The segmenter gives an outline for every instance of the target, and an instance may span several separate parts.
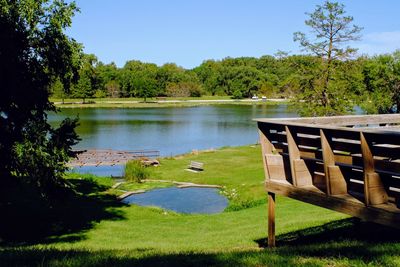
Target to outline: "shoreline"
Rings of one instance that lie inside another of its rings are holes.
[[[63,103],[60,101],[52,101],[56,107],[61,108],[144,108],[167,107],[190,107],[206,105],[221,105],[225,104],[238,105],[270,105],[285,104],[289,103],[289,99],[275,98],[263,100],[259,99],[255,100],[251,99],[188,99],[155,100],[157,101],[150,100],[146,102],[135,100],[88,100],[88,103],[84,103],[81,101],[67,101]]]

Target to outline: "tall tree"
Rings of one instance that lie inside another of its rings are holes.
[[[0,177],[2,185],[0,189],[0,208],[5,209],[12,203],[13,193],[11,188],[18,188],[23,184],[29,184],[29,188],[36,188],[43,199],[58,196],[58,189],[66,187],[62,177],[66,169],[65,165],[72,153],[71,146],[76,143],[78,138],[74,130],[77,122],[73,120],[64,120],[59,128],[52,128],[47,122],[47,112],[56,110],[54,106],[48,99],[52,82],[59,78],[65,89],[69,88],[72,77],[77,74],[80,46],[73,40],[64,34],[64,29],[70,26],[72,16],[77,10],[75,3],[58,0],[51,1],[47,0],[36,1],[30,0],[0,0],[0,57],[0,83],[1,87],[0,110]]]
[[[305,33],[299,32],[294,33],[294,41],[298,41],[303,48],[319,57],[323,60],[324,66],[321,73],[321,79],[319,82],[318,90],[315,91],[316,97],[312,99],[314,104],[317,99],[317,104],[321,106],[321,109],[315,109],[319,114],[314,115],[333,115],[336,113],[341,113],[343,109],[341,104],[338,106],[336,102],[337,96],[337,88],[332,82],[335,70],[335,60],[345,60],[351,57],[357,50],[346,45],[350,42],[359,40],[361,28],[353,24],[353,16],[347,16],[344,9],[344,5],[337,2],[325,1],[322,5],[318,5],[313,13],[305,13],[310,17],[304,23],[311,28],[310,36],[313,38],[311,40]],[[306,98],[304,103],[309,104]],[[344,105],[351,105],[349,102]]]

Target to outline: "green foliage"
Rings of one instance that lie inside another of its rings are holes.
[[[81,66],[79,72],[79,79],[77,83],[73,84],[71,95],[76,98],[82,98],[84,104],[86,99],[94,96],[98,84],[96,70],[97,61],[97,57],[91,54],[87,55],[86,54],[82,56],[81,62]]]
[[[97,89],[94,94],[94,97],[97,98],[103,98],[107,97],[106,91],[105,93],[103,90]]]
[[[363,69],[364,81],[366,88],[363,92],[364,100],[360,105],[369,113],[389,113],[400,112],[400,50],[398,50],[392,54],[376,56],[370,59],[367,59]]]
[[[107,93],[111,98],[118,98],[120,95],[120,87],[119,83],[115,80],[110,80],[104,86]]]
[[[78,138],[74,130],[77,124],[76,120],[65,119],[58,128],[52,128],[47,122],[47,112],[56,110],[54,106],[48,99],[50,92],[51,85],[58,83],[58,87],[68,91],[73,78],[77,75],[79,64],[80,45],[65,35],[64,30],[71,25],[71,18],[77,10],[75,3],[66,3],[62,0],[52,1],[33,1],[29,0],[13,1],[0,0],[0,73],[0,82],[2,86],[2,94],[0,102],[0,176],[2,184],[0,191],[0,208],[8,209],[18,200],[13,197],[13,191],[9,189],[17,184],[29,184],[33,191],[37,192],[43,200],[61,198],[66,185],[62,178],[66,163],[73,154],[70,147],[76,143]],[[6,218],[8,216],[0,211]]]
[[[202,89],[199,84],[192,82],[180,82],[178,83],[169,83],[167,86],[166,91],[166,95],[172,97],[200,97],[202,94]]]
[[[139,160],[133,160],[127,162],[125,167],[124,174],[124,178],[128,181],[140,183],[144,180],[150,178],[150,177],[152,173],[150,169],[151,168],[146,166]]]

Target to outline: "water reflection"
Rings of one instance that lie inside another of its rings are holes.
[[[189,152],[194,149],[204,149],[255,143],[258,138],[256,124],[252,118],[268,117],[272,118],[281,117],[293,117],[297,115],[289,110],[286,104],[272,106],[262,105],[222,105],[179,108],[152,108],[130,109],[89,108],[79,109],[62,109],[61,113],[49,115],[49,121],[53,124],[59,124],[63,117],[75,117],[79,114],[80,124],[77,131],[83,140],[76,147],[82,149],[109,149],[132,150],[149,149],[160,150],[162,156],[173,155]]]

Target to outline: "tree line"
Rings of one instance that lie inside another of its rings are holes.
[[[331,65],[329,90],[325,99],[320,99],[322,95],[317,93],[322,88],[321,84],[325,82],[323,73],[326,62],[320,57],[313,55],[288,55],[282,52],[273,56],[228,58],[220,60],[207,60],[195,68],[188,70],[171,63],[160,66],[135,60],[129,61],[119,69],[114,63],[105,64],[98,60],[95,55],[83,55],[79,78],[67,94],[58,80],[52,85],[52,96],[58,98],[64,98],[68,97],[85,99],[89,98],[120,97],[137,97],[145,99],[156,97],[197,97],[205,95],[230,96],[235,99],[251,97],[255,95],[271,98],[275,97],[290,98],[296,103],[304,103],[300,100],[312,99],[314,104],[308,109],[301,109],[305,115],[316,115],[323,112],[330,114],[326,109],[319,111],[320,102],[329,101],[329,108],[333,114],[343,114],[349,111],[355,104],[361,106],[369,113],[390,113],[398,111],[396,107],[400,105],[400,50],[390,54],[377,55],[372,57],[364,56],[345,60],[333,59]]]
[[[310,54],[304,55],[293,55],[280,51],[274,56],[227,58],[220,60],[207,60],[195,68],[188,70],[171,63],[160,65],[132,60],[127,62],[122,68],[118,68],[114,63],[106,64],[99,62],[95,55],[82,55],[79,79],[67,93],[61,82],[55,82],[52,87],[53,97],[87,98],[120,97],[141,97],[145,101],[151,97],[198,97],[204,95],[230,96],[236,99],[251,97],[255,95],[270,97],[283,97],[292,99],[292,103],[302,116],[338,115],[350,112],[356,104],[369,113],[388,113],[399,112],[400,98],[400,50],[387,54],[370,57],[366,56],[356,56],[357,49],[347,45],[360,39],[362,28],[353,24],[353,17],[346,14],[343,3],[328,1],[316,6],[312,13],[306,13],[308,19],[304,22],[310,29],[309,33],[295,32],[292,39]]]

